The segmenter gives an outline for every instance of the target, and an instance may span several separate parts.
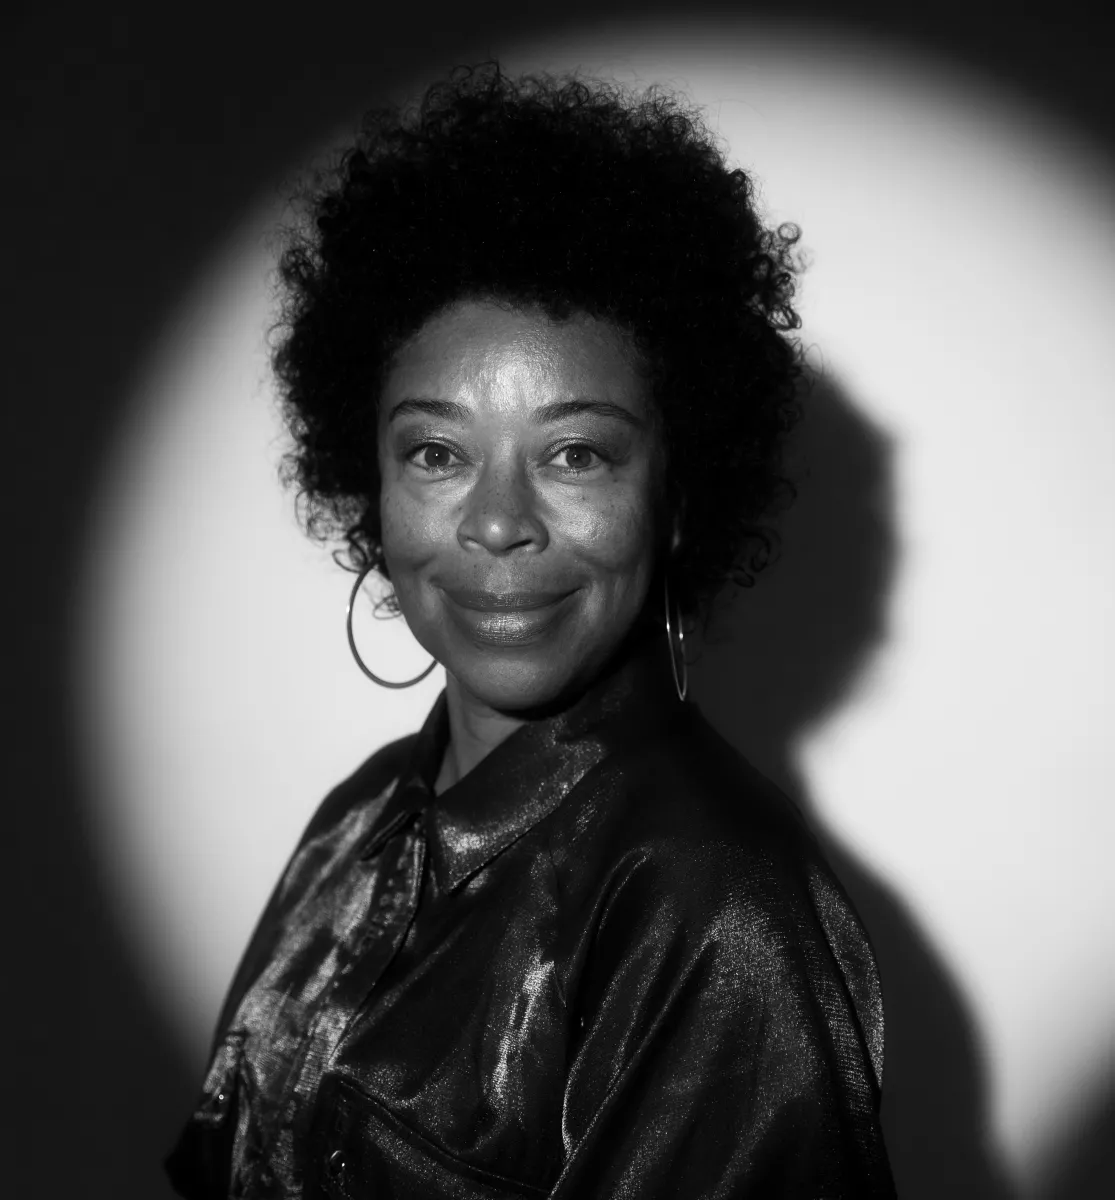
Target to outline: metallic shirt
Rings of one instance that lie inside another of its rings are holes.
[[[666,655],[645,644],[564,712],[524,724],[458,783],[436,796],[433,787],[449,733],[444,692],[419,734],[384,747],[328,796],[312,820],[263,913],[226,1000],[201,1098],[166,1165],[175,1189],[188,1199],[330,1197],[340,1200],[508,1197],[611,1198],[791,1197],[811,1200],[894,1196],[878,1121],[883,1033],[879,980],[865,931],[794,806],[675,694]]]

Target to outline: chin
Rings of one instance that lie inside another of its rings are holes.
[[[567,706],[592,682],[607,658],[606,647],[579,648],[566,642],[545,647],[525,647],[515,650],[471,646],[461,654],[449,654],[444,666],[463,690],[488,707],[507,714],[540,715]]]
[[[582,676],[567,659],[563,662],[553,662],[548,656],[508,655],[499,652],[477,651],[467,656],[467,661],[447,664],[447,671],[453,675],[459,685],[476,699],[492,709],[509,714],[539,712],[561,706],[572,698]]]

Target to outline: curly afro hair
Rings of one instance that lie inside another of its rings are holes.
[[[307,219],[290,237],[279,264],[283,316],[273,362],[293,446],[284,463],[284,478],[298,487],[301,518],[312,536],[344,542],[336,557],[351,569],[373,566],[386,575],[381,544],[375,405],[393,353],[436,312],[464,297],[488,297],[540,309],[558,321],[578,311],[615,322],[634,339],[648,370],[666,447],[665,502],[680,521],[681,540],[669,567],[684,609],[697,612],[728,580],[748,587],[778,547],[777,535],[761,522],[791,499],[795,489],[781,474],[783,440],[798,418],[802,364],[794,307],[796,226],[765,227],[755,209],[754,183],[742,169],[732,170],[693,106],[657,88],[634,94],[615,84],[572,77],[510,78],[492,63],[458,71],[428,90],[418,107],[369,113],[355,143],[309,193]]]

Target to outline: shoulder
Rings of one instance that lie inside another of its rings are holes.
[[[278,940],[292,910],[312,897],[317,887],[342,860],[346,852],[376,819],[383,803],[405,767],[417,734],[386,744],[329,791],[314,813],[285,866],[258,921],[225,1000],[218,1028],[225,1028],[250,981],[257,976],[276,949]]]
[[[281,910],[313,893],[320,883],[342,864],[348,855],[366,839],[375,827],[408,760],[416,735],[411,735],[386,745],[372,755],[346,778],[332,788],[316,809],[291,855],[276,887],[271,907],[277,904]]]
[[[286,903],[305,893],[319,879],[325,875],[371,832],[407,763],[416,734],[386,744],[330,790],[319,804],[295,846],[277,885],[275,899]]]
[[[685,971],[688,962],[712,992],[734,997],[741,984],[766,1003],[781,1006],[790,998],[811,995],[828,1014],[850,1009],[868,1047],[877,1074],[881,1068],[882,1018],[879,978],[869,940],[852,905],[796,805],[695,712],[679,733],[616,758],[612,771],[599,777],[604,791],[593,836],[599,837],[596,944],[604,959],[621,961],[640,945]]]
[[[300,844],[316,839],[343,824],[354,811],[382,794],[396,782],[406,767],[418,734],[412,734],[387,744],[375,752],[345,778],[331,789],[319,805],[304,832]]]
[[[716,955],[763,972],[769,981],[774,963],[789,972],[804,970],[804,958],[837,964],[834,944],[861,932],[856,915],[795,804],[694,711],[674,734],[624,750],[608,761],[566,822],[574,843],[563,848],[568,871],[595,875],[589,886],[600,940],[617,948],[644,935],[673,944],[676,951]]]
[[[811,867],[824,859],[816,841],[796,805],[720,735],[694,707],[678,728],[665,737],[643,741],[619,751],[600,774],[597,785],[605,794],[592,835],[605,841],[611,856],[636,857],[645,869],[682,894],[710,902],[748,880],[751,893],[805,887]]]

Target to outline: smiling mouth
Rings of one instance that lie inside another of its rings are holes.
[[[443,593],[449,602],[447,608],[454,620],[475,642],[491,645],[522,645],[542,638],[564,614],[564,602],[573,595],[573,591],[500,593],[468,589],[443,588]]]
[[[481,612],[503,612],[507,611],[520,612],[546,607],[558,602],[570,593],[566,591],[540,591],[499,593],[481,590],[467,589],[444,588],[445,593],[459,606],[469,610]]]

